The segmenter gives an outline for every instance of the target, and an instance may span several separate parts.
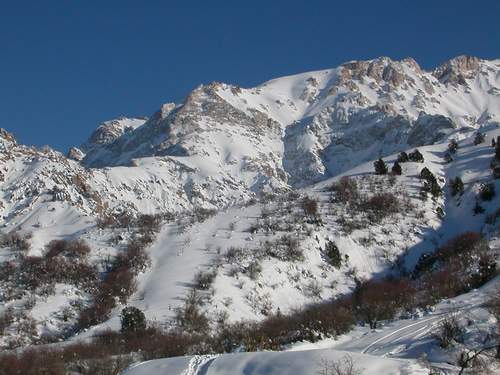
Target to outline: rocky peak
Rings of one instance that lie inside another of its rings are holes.
[[[4,129],[0,127],[0,151],[5,151],[11,148],[12,147],[17,145],[17,142],[13,135]]]
[[[85,155],[85,154],[83,151],[76,147],[71,147],[67,154],[67,156],[68,158],[76,161],[80,161],[84,159]]]
[[[142,125],[146,122],[147,118],[129,118],[122,116],[113,120],[103,122],[91,135],[88,142],[82,146],[82,150],[87,150],[97,146],[107,145],[113,142],[127,132],[133,130]]]
[[[461,55],[442,64],[436,69],[433,71],[433,75],[441,82],[446,84],[461,85],[467,85],[466,79],[474,78],[475,74],[479,71],[481,64],[481,60],[477,57]]]

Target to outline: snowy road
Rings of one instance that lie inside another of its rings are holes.
[[[499,285],[500,279],[496,278],[479,290],[475,290],[453,299],[443,301],[437,305],[435,311],[425,315],[411,319],[403,319],[388,323],[379,329],[370,330],[366,327],[357,328],[349,334],[350,338],[345,338],[331,344],[330,347],[334,349],[386,357],[411,358],[417,358],[428,351],[433,340],[433,336],[437,329],[441,320],[453,312],[461,317],[469,317],[473,318],[482,311],[482,307],[490,292]]]

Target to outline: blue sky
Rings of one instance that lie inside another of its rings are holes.
[[[289,74],[332,67],[348,60],[373,58],[382,55],[397,59],[412,56],[425,68],[430,68],[449,58],[463,53],[488,58],[500,58],[500,28],[498,24],[500,1],[448,1],[360,1],[297,1],[293,0],[241,1],[143,1],[115,0],[29,1],[3,1],[0,17],[0,126],[14,133],[20,142],[37,145],[49,145],[62,151],[73,145],[82,143],[100,122],[120,115],[149,116],[164,102],[181,100],[200,83],[219,81],[251,86],[271,78]]]

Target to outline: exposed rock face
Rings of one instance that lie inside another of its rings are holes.
[[[118,119],[107,121],[102,123],[91,135],[87,143],[82,146],[82,149],[86,151],[98,146],[106,145],[111,143],[126,133],[131,131],[144,124],[147,119],[141,118],[133,118],[119,117]]]
[[[450,118],[440,115],[429,115],[422,112],[414,123],[409,135],[407,143],[412,146],[420,146],[434,143],[442,139],[458,127]]]
[[[470,56],[459,56],[443,64],[434,71],[433,74],[441,82],[446,84],[461,85],[467,85],[467,79],[473,79],[475,75],[479,70],[481,61],[479,58]]]
[[[85,156],[85,154],[79,148],[75,147],[71,147],[67,155],[68,158],[77,161],[82,161]]]
[[[0,128],[0,152],[4,152],[7,151],[14,146],[17,145],[17,142],[13,135],[2,128]]]

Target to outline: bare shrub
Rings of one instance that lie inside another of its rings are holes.
[[[160,227],[161,221],[161,216],[157,215],[143,214],[137,218],[137,222],[136,223],[137,225],[140,229],[142,233],[154,233],[158,232]]]
[[[251,280],[256,280],[258,276],[262,271],[262,267],[259,261],[255,260],[255,261],[250,262],[248,266],[245,268],[245,272]]]
[[[96,220],[96,224],[98,228],[103,229],[109,228],[115,226],[116,222],[116,220],[112,215],[104,213],[102,213],[102,214],[98,216]]]
[[[209,321],[205,314],[201,311],[202,301],[202,297],[198,293],[196,289],[191,289],[185,300],[184,305],[176,309],[176,321],[179,326],[189,332],[206,332],[209,327]]]
[[[356,311],[360,319],[368,323],[371,329],[377,329],[378,321],[392,318],[398,310],[404,310],[409,309],[413,305],[412,300],[415,290],[414,286],[407,280],[395,280],[387,281],[383,280],[381,281],[366,281],[358,284],[354,294],[354,302],[356,306]]]
[[[29,240],[31,237],[31,232],[23,235],[16,231],[12,231],[2,235],[0,239],[0,243],[2,247],[9,247],[16,251],[26,252],[30,249],[30,245]]]
[[[304,212],[305,215],[309,217],[316,217],[318,214],[318,201],[307,196],[306,196],[302,199],[301,203],[301,207]]]
[[[366,212],[372,213],[376,221],[380,220],[388,215],[393,214],[399,212],[400,208],[400,204],[398,198],[394,194],[390,193],[377,193],[364,201],[361,205],[362,210]]]
[[[230,264],[233,263],[237,262],[242,258],[243,254],[244,254],[243,249],[236,247],[232,246],[228,248],[228,249],[224,255],[226,262]]]
[[[202,290],[209,290],[214,281],[217,275],[216,272],[210,271],[205,271],[207,272],[199,271],[195,276],[195,280],[194,278],[196,288]]]
[[[321,284],[316,280],[310,280],[304,287],[304,291],[306,296],[313,298],[320,299],[323,288]]]
[[[316,373],[318,375],[361,375],[363,372],[363,370],[355,366],[352,356],[346,354],[344,357],[338,360],[330,360],[322,359],[320,363],[319,368]]]
[[[463,342],[463,338],[465,331],[455,314],[451,314],[446,317],[440,322],[438,330],[434,336],[442,348],[447,348],[451,346],[456,342]]]
[[[71,258],[75,258],[84,257],[90,253],[91,249],[85,241],[80,239],[67,241],[69,240],[54,240],[49,243],[46,247],[46,251],[45,256],[51,258],[59,255]]]
[[[337,182],[330,187],[330,190],[335,193],[332,196],[332,201],[336,202],[345,203],[351,203],[356,202],[359,198],[359,192],[358,187],[356,181],[352,178],[344,176]]]

